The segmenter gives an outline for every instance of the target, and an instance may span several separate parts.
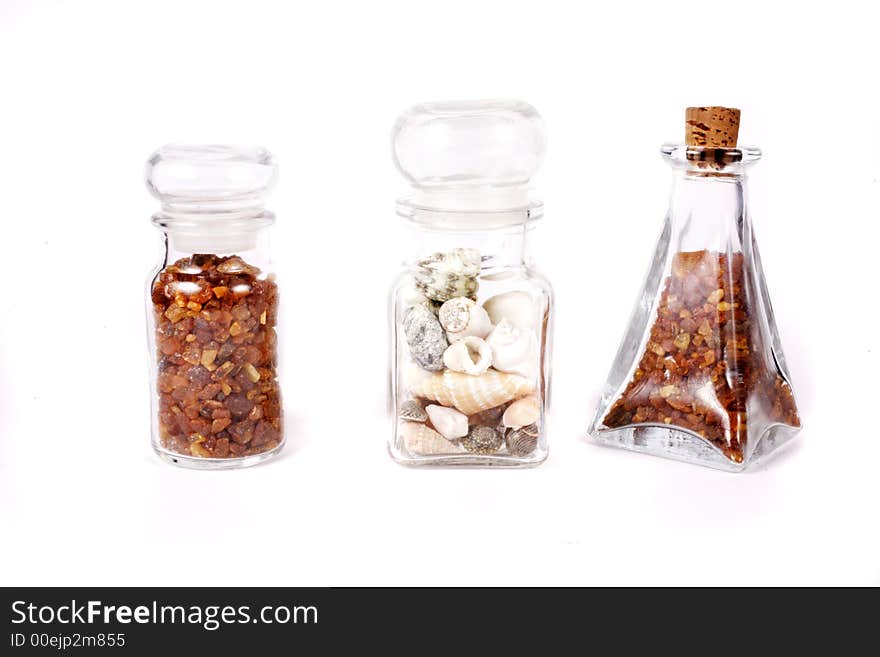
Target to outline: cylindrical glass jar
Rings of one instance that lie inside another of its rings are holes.
[[[526,239],[534,221],[542,215],[542,205],[528,199],[527,185],[543,158],[545,141],[541,119],[533,107],[517,101],[477,101],[418,105],[399,117],[392,137],[396,165],[415,188],[412,196],[398,202],[398,214],[407,220],[410,237],[404,268],[391,291],[391,391],[393,428],[388,450],[397,462],[409,465],[493,466],[521,467],[540,464],[548,456],[546,435],[553,308],[552,291],[548,281],[533,269],[527,258]]]
[[[185,467],[215,469],[251,466],[277,453],[283,445],[282,410],[278,378],[277,337],[278,291],[270,260],[266,228],[274,222],[274,215],[263,208],[263,200],[275,181],[277,169],[270,153],[260,148],[170,145],[157,150],[146,163],[147,188],[163,203],[151,222],[163,232],[162,260],[150,281],[147,293],[148,334],[151,353],[152,445],[161,458]]]

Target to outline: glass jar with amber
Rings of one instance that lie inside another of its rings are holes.
[[[277,170],[270,152],[254,147],[168,145],[155,152],[146,163],[146,184],[162,205],[151,221],[162,233],[162,259],[149,283],[147,317],[151,355],[152,445],[161,458],[182,466],[205,469],[233,468],[255,464],[277,453],[283,445],[282,411],[277,368],[278,289],[270,262],[266,228],[274,222],[274,215],[263,208],[264,198],[275,182]]]
[[[529,231],[542,213],[542,204],[529,198],[527,185],[542,161],[546,142],[540,117],[531,106],[514,100],[418,104],[400,116],[393,133],[393,156],[400,171],[413,187],[412,195],[398,202],[398,214],[406,220],[409,233],[403,268],[391,291],[391,382],[392,430],[388,449],[395,460],[405,465],[522,467],[540,464],[547,456],[546,420],[550,372],[550,341],[553,305],[551,286],[531,265],[526,248]]]
[[[752,147],[737,147],[740,110],[720,107],[697,107],[686,110],[686,143],[665,145],[661,152],[673,170],[674,177],[669,211],[643,288],[609,376],[590,433],[600,443],[731,471],[739,471],[775,450],[798,432],[800,421],[762,267],[746,198],[747,170],[760,159],[761,151]]]

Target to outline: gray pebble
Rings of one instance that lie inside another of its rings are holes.
[[[418,365],[427,370],[434,371],[439,371],[444,368],[442,357],[448,343],[445,332],[436,316],[424,305],[411,306],[405,313],[403,320],[403,328],[411,356]]]

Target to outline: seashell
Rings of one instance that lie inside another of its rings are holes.
[[[478,375],[490,368],[492,361],[492,351],[490,347],[483,339],[472,336],[468,336],[451,344],[443,353],[443,362],[446,367],[452,370],[472,375]]]
[[[403,422],[399,428],[406,450],[412,454],[425,456],[447,454],[459,454],[465,451],[460,445],[451,442],[435,431],[421,423]]]
[[[416,286],[427,298],[442,302],[457,297],[465,297],[476,299],[478,284],[477,278],[481,270],[481,257],[479,252],[473,249],[456,249],[449,252],[434,254],[418,261],[415,276]]]
[[[536,424],[531,424],[518,429],[508,431],[505,440],[508,452],[513,456],[527,456],[534,452],[537,446],[539,432]]]
[[[450,343],[468,336],[475,336],[484,339],[492,329],[492,324],[486,311],[472,300],[464,297],[456,297],[445,302],[440,308],[438,315],[439,321],[447,333]]]
[[[398,293],[398,297],[400,302],[404,308],[427,303],[428,299],[414,284],[403,285]]]
[[[419,385],[432,376],[432,372],[426,370],[414,362],[408,359],[400,363],[399,372],[400,385],[402,390],[409,390]]]
[[[461,440],[461,445],[469,452],[479,454],[492,454],[497,452],[501,447],[503,443],[503,438],[501,433],[491,427],[485,426],[476,426],[471,428],[466,437]]]
[[[492,359],[493,367],[500,371],[518,374],[532,380],[536,380],[539,368],[538,361],[538,347],[536,335],[531,330],[523,331],[505,319],[498,324],[489,335],[486,340],[492,350]]]
[[[425,410],[435,430],[448,440],[452,441],[466,436],[468,432],[468,420],[466,415],[452,408],[436,405],[428,405]]]
[[[492,408],[531,393],[535,387],[526,379],[517,375],[500,372],[491,369],[479,375],[475,376],[449,370],[432,375],[411,391],[415,396],[435,401],[445,406],[451,406],[468,415]]]
[[[425,369],[432,371],[438,371],[443,369],[442,356],[448,345],[448,341],[441,325],[433,313],[424,305],[418,305],[408,308],[404,316],[402,324],[412,359]]]
[[[406,421],[424,423],[428,420],[428,415],[420,402],[413,400],[408,400],[401,405],[398,414],[399,418]]]
[[[443,303],[426,298],[422,293],[418,291],[412,285],[400,293],[399,299],[401,307],[404,311],[412,306],[424,306],[436,316]]]
[[[471,415],[470,414],[468,419],[470,425],[477,425],[496,426],[500,425],[502,416],[507,407],[506,403]]]
[[[537,422],[540,417],[540,402],[536,396],[532,395],[518,400],[514,402],[505,410],[502,420],[503,425],[508,428],[517,429]]]
[[[483,305],[493,324],[498,324],[505,319],[518,328],[524,331],[534,330],[538,325],[538,305],[529,293],[522,291],[511,291],[494,296],[485,301]]]

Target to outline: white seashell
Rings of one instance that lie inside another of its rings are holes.
[[[538,305],[529,293],[522,291],[511,291],[491,297],[483,303],[483,307],[487,312],[491,322],[496,325],[505,320],[524,331],[528,331],[536,329],[538,325]]]
[[[459,439],[467,435],[469,425],[467,416],[453,408],[435,405],[428,405],[425,410],[435,430],[445,438],[450,441]]]
[[[402,288],[399,293],[399,297],[404,309],[412,306],[425,304],[428,300],[426,296],[412,284],[409,284]]]
[[[528,396],[512,403],[505,411],[502,418],[502,422],[504,426],[512,429],[516,429],[536,423],[540,417],[540,402],[536,396]]]
[[[518,374],[532,380],[537,380],[539,362],[537,338],[532,331],[520,329],[505,319],[500,322],[489,335],[486,341],[492,350],[492,366],[499,371]]]
[[[432,373],[422,368],[413,362],[407,360],[401,363],[399,373],[402,389],[411,389],[417,387],[431,377]]]
[[[502,320],[487,337],[487,341],[493,352],[493,363],[496,369],[505,371],[523,361],[530,355],[531,343],[529,332],[524,332],[507,320]]]
[[[448,454],[460,454],[466,451],[463,447],[446,439],[440,434],[421,423],[409,422],[402,422],[399,428],[406,450],[412,454],[426,456]]]
[[[445,351],[443,355],[443,362],[446,367],[455,371],[473,375],[477,375],[487,370],[492,364],[492,349],[483,339],[473,336],[468,336],[462,339],[452,343]]]
[[[523,377],[490,369],[477,376],[446,370],[441,373],[436,373],[411,390],[414,396],[428,399],[448,407],[454,407],[468,416],[497,406],[534,392],[534,384]]]
[[[486,311],[472,300],[464,297],[456,297],[445,302],[440,308],[438,315],[440,323],[446,332],[450,343],[469,336],[485,338],[492,329],[492,324]]]

